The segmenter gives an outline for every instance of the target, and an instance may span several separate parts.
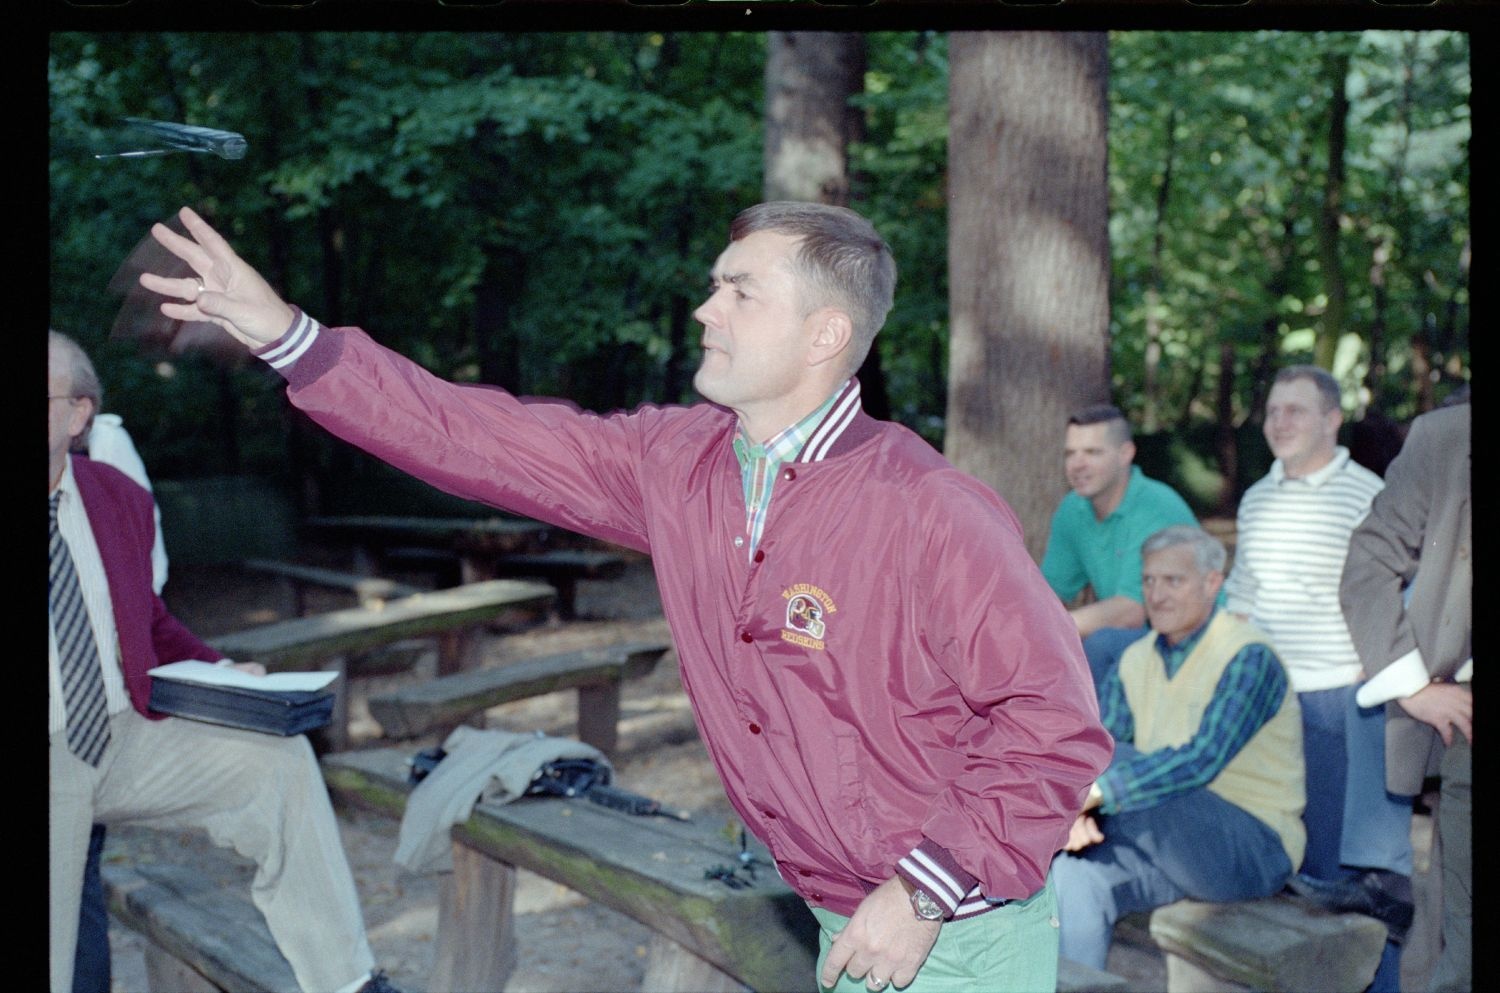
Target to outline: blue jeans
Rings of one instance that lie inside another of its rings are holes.
[[[1106,674],[1117,665],[1125,649],[1131,644],[1150,632],[1151,627],[1147,624],[1134,628],[1100,628],[1083,639],[1083,646],[1096,691],[1101,687]]]
[[[1338,879],[1349,874],[1346,867],[1375,868],[1409,876],[1413,873],[1413,855],[1410,841],[1412,798],[1390,794],[1385,791],[1384,746],[1384,707],[1359,708],[1353,700],[1358,686],[1298,693],[1303,725],[1307,804],[1303,819],[1307,829],[1307,851],[1301,871],[1320,879]]]
[[[1278,835],[1258,818],[1200,787],[1146,809],[1117,813],[1100,818],[1100,827],[1107,840],[1077,853],[1059,853],[1051,864],[1050,877],[1057,894],[1061,956],[1085,965],[1104,970],[1115,922],[1124,914],[1152,909],[1186,898],[1216,902],[1255,899],[1276,893],[1293,870]],[[1132,745],[1118,743],[1114,761],[1123,761],[1139,753]]]
[[[1307,803],[1303,818],[1307,831],[1307,849],[1301,871],[1314,878],[1333,880],[1354,875],[1362,868],[1380,869],[1410,877],[1414,871],[1410,835],[1413,798],[1388,793],[1385,789],[1385,707],[1360,708],[1354,700],[1358,685],[1298,693],[1303,725]],[[1368,993],[1392,993],[1399,989],[1400,946],[1388,941]]]

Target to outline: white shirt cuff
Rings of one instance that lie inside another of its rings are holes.
[[[1364,709],[1394,700],[1409,697],[1422,689],[1431,682],[1431,676],[1418,649],[1413,649],[1390,664],[1364,683],[1356,693],[1356,703]]]

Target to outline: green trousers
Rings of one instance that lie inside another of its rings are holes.
[[[1011,902],[977,917],[943,924],[937,942],[913,982],[900,993],[1055,993],[1059,956],[1055,898],[1050,883],[1029,898]],[[821,971],[834,937],[848,924],[848,918],[822,908],[811,908],[820,925],[820,951],[814,983],[821,984]],[[841,974],[832,990],[836,993],[866,993],[866,983]]]

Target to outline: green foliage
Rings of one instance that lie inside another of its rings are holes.
[[[104,287],[146,230],[185,202],[208,214],[287,297],[326,322],[355,324],[442,375],[564,395],[593,410],[690,399],[699,330],[691,317],[734,212],[759,198],[765,36],[753,33],[54,34],[49,52],[51,319],[95,353],[113,408],[125,417],[154,474],[166,478],[240,473],[332,479],[346,463],[337,446],[287,411],[276,377],[251,363],[224,369],[202,355],[154,355],[106,337],[121,300]],[[1349,109],[1339,232],[1341,274],[1349,290],[1337,367],[1353,410],[1367,404],[1404,419],[1468,377],[1468,47],[1464,35],[1438,32],[1142,32],[1111,35],[1110,157],[1115,399],[1140,421],[1149,409],[1180,448],[1183,486],[1210,491],[1222,346],[1228,346],[1233,425],[1252,439],[1256,377],[1271,366],[1306,359],[1327,312],[1329,282],[1318,253],[1317,226],[1327,176],[1332,56],[1347,52]],[[947,41],[940,32],[870,34],[862,142],[852,149],[853,200],[890,240],[902,272],[897,302],[878,344],[895,416],[940,445],[947,383]],[[248,138],[249,154],[234,162],[199,155],[95,159],[139,140],[119,126],[126,115],[236,129]]]
[[[1330,56],[1343,51],[1352,56],[1347,79],[1340,81],[1350,101],[1339,229],[1342,275],[1350,293],[1342,330],[1349,336],[1332,370],[1346,386],[1346,405],[1355,413],[1370,405],[1398,418],[1412,417],[1426,393],[1413,376],[1412,355],[1426,351],[1425,363],[1447,382],[1460,383],[1468,376],[1467,241],[1468,52],[1465,36],[1448,32],[1367,32],[1356,34],[1256,32],[1112,35],[1111,231],[1114,259],[1113,374],[1117,397],[1137,419],[1154,406],[1166,423],[1184,426],[1214,415],[1221,342],[1233,347],[1234,424],[1251,417],[1257,372],[1312,358],[1311,343],[1325,316],[1330,282],[1321,267],[1315,230],[1329,173]],[[1148,317],[1155,313],[1160,354],[1154,390],[1148,390]],[[1377,340],[1388,361],[1371,376],[1372,346]],[[1167,203],[1158,214],[1158,198],[1170,166]],[[1388,256],[1377,279],[1374,260],[1378,251]]]

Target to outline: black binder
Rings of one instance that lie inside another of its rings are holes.
[[[148,707],[156,712],[204,722],[289,737],[330,724],[335,695],[332,689],[313,691],[278,691],[203,684],[168,678],[153,677]]]

